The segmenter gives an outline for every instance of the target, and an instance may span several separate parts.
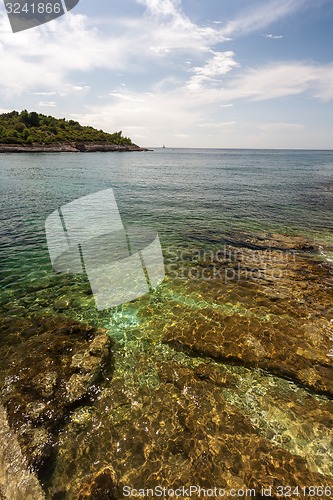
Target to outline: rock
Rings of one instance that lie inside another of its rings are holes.
[[[28,454],[28,461],[34,465],[34,469],[38,471],[40,468],[44,468],[48,466],[51,462],[50,458],[55,456],[54,450],[55,444],[55,436],[44,427],[42,426],[36,427],[33,425],[28,425],[24,430],[24,438],[30,443],[28,448],[23,448]]]
[[[68,308],[70,304],[70,301],[67,299],[63,298],[58,300],[54,303],[54,309],[58,311],[62,311]]]
[[[18,440],[18,437],[9,426],[5,409],[0,404],[0,500],[45,500],[45,496],[41,486],[34,472],[30,470],[26,458],[22,453]]]
[[[81,407],[76,410],[72,413],[70,418],[72,423],[77,429],[81,431],[87,428],[88,428],[92,421],[94,409],[91,407]]]
[[[38,374],[32,381],[33,386],[37,392],[41,397],[50,398],[54,393],[56,386],[58,376],[56,371],[47,371],[46,373]]]
[[[34,463],[54,466],[47,498],[66,500],[123,498],[123,486],[154,488],[157,484],[211,487],[216,484],[222,488],[255,488],[259,499],[261,489],[283,485],[299,488],[331,484],[333,456],[330,446],[332,439],[332,401],[312,392],[332,394],[332,359],[327,355],[332,349],[332,277],[327,268],[310,259],[302,241],[264,235],[260,238],[248,240],[246,247],[231,247],[226,259],[214,259],[208,263],[223,273],[226,267],[240,273],[225,282],[209,273],[207,280],[174,280],[163,289],[163,304],[145,297],[139,304],[138,321],[142,322],[133,335],[122,315],[112,326],[126,329],[126,343],[117,353],[117,369],[108,384],[103,377],[110,370],[109,351],[102,332],[59,318],[46,318],[30,320],[2,319],[2,335],[3,397],[11,419],[22,436],[22,449],[34,457]],[[201,270],[211,270],[202,259],[196,266]],[[58,442],[58,459],[50,461]],[[57,432],[61,424],[61,439],[57,440]],[[279,249],[267,251],[273,244]],[[39,373],[34,373],[34,359]],[[279,498],[275,491],[270,498]]]
[[[30,320],[24,320],[16,318],[0,318],[0,331],[2,346],[0,354],[0,383],[2,387],[1,399],[7,410],[9,421],[19,434],[22,448],[30,460],[31,464],[41,471],[54,451],[54,446],[60,426],[68,416],[70,412],[84,400],[93,400],[97,391],[95,384],[102,386],[104,377],[112,374],[111,353],[111,342],[104,331],[62,318],[44,317],[36,317]]]
[[[94,384],[98,381],[101,371],[101,360],[105,360],[108,356],[109,340],[105,334],[99,334],[89,344],[86,349],[79,350],[72,358],[71,367],[75,371],[66,384],[66,388],[67,398],[69,402],[77,401],[82,398],[83,395],[87,395],[94,388]]]
[[[92,426],[80,435],[80,440],[74,438],[74,433],[69,428],[63,438],[62,456],[54,473],[51,494],[55,498],[82,500],[86,498],[101,499],[124,498],[124,486],[128,485],[134,489],[153,488],[157,485],[176,487],[197,485],[207,489],[215,485],[225,490],[255,488],[258,496],[262,488],[274,488],[278,485],[288,485],[301,488],[313,485],[330,484],[330,477],[312,470],[305,458],[289,451],[275,442],[270,442],[240,409],[226,400],[225,394],[235,389],[236,378],[224,367],[208,362],[192,369],[169,359],[163,361],[161,357],[152,361],[146,354],[135,355],[136,365],[132,367],[138,375],[150,361],[159,373],[159,385],[154,390],[144,385],[132,387],[126,392],[126,379],[120,375],[112,380],[112,385],[98,401],[94,416],[101,424],[97,427]],[[320,403],[306,402],[306,396],[300,411],[302,415],[310,409],[320,408]],[[75,461],[79,445],[81,462],[85,465],[84,471]],[[291,417],[294,422],[296,408],[292,408]],[[298,402],[302,396],[298,394],[295,398]],[[71,481],[66,480],[70,471]],[[262,394],[262,401],[268,398]],[[277,493],[270,498],[278,498]],[[189,498],[185,495],[179,498]]]
[[[111,467],[107,466],[98,472],[98,473],[87,478],[81,486],[80,490],[74,500],[83,500],[87,499],[94,500],[116,500],[122,498],[116,488],[115,483],[114,476],[114,472]]]
[[[98,143],[69,143],[45,145],[36,143],[31,145],[4,144],[0,144],[0,153],[54,153],[69,152],[73,153],[84,152],[118,152],[141,151],[151,151],[145,148],[141,148],[135,144],[125,145]]]
[[[173,320],[163,327],[164,341],[176,348],[192,354],[264,369],[279,376],[289,378],[318,392],[333,396],[333,361],[331,356],[333,331],[331,304],[333,280],[331,271],[319,262],[311,259],[301,252],[318,246],[300,237],[293,238],[281,235],[262,235],[261,239],[242,236],[249,246],[241,248],[228,246],[225,252],[230,262],[214,258],[208,264],[215,266],[216,277],[209,275],[209,293],[216,298],[211,308],[207,299],[207,308],[201,308],[193,315],[192,310],[178,304],[176,328]],[[224,272],[232,262],[237,262],[236,270],[232,275]],[[189,281],[188,290],[195,286]]]

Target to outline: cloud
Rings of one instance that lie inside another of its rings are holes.
[[[0,73],[0,84],[6,95],[18,95],[32,89],[40,88],[40,92],[54,92],[61,91],[68,83],[67,79],[73,71],[87,71],[108,63],[109,59],[104,59],[105,49],[103,41],[94,29],[89,27],[84,16],[67,14],[63,19],[49,23],[41,27],[15,34],[10,32],[6,17],[0,14],[0,29],[3,33],[0,49],[2,67],[6,69]],[[113,64],[117,66],[116,46],[107,50],[107,56],[112,57]]]
[[[207,77],[203,68],[202,74],[192,77],[183,85],[178,85],[174,92],[186,100],[187,104],[196,107],[207,105],[213,105],[221,107],[231,107],[236,99],[252,102],[276,99],[304,94],[307,98],[309,94],[324,101],[333,100],[333,64],[310,64],[299,62],[292,63],[288,62],[278,62],[260,67],[243,70],[238,70],[236,75],[230,74],[222,80]]]
[[[33,95],[48,96],[52,96],[57,95],[57,92],[49,91],[51,92],[33,92]]]
[[[195,67],[190,70],[196,74],[190,80],[188,84],[189,89],[193,89],[200,88],[204,83],[209,82],[219,81],[219,77],[227,74],[234,68],[238,67],[239,65],[234,59],[234,54],[231,50],[226,52],[213,52],[213,56],[206,64],[201,67]]]
[[[207,79],[224,75],[230,71],[235,67],[240,66],[234,59],[234,54],[231,50],[226,52],[214,52],[212,58],[202,67],[196,67],[191,70],[197,75]]]
[[[222,33],[221,30],[195,24],[181,11],[181,0],[136,0],[147,8],[144,25],[140,22],[139,29],[141,33],[145,33],[146,39],[145,45],[150,40],[150,50],[156,54],[168,53],[173,50],[179,50],[183,52],[196,54],[199,52],[206,52],[210,50],[212,45],[228,40]]]
[[[283,131],[304,130],[305,126],[303,124],[295,123],[278,122],[276,123],[268,123],[260,124],[258,128],[265,132]]]
[[[225,101],[229,101],[237,99],[245,99],[251,101],[258,101],[298,95],[306,92],[310,92],[317,97],[325,101],[333,100],[333,64],[320,65],[308,64],[299,62],[291,63],[282,63],[271,64],[258,68],[253,68],[246,71],[241,75],[234,78],[229,79],[225,86],[215,91],[214,100],[220,99]]]
[[[128,18],[115,17],[108,19],[108,29],[103,31],[103,26],[96,28],[96,22],[82,15],[69,13],[61,18],[34,29],[15,34],[11,32],[7,17],[4,12],[0,12],[0,31],[2,35],[0,50],[2,65],[7,70],[0,73],[0,86],[7,97],[21,94],[29,90],[39,88],[41,92],[58,92],[70,83],[72,76],[75,72],[88,73],[97,69],[120,72],[140,72],[153,64],[161,64],[170,65],[170,57],[191,56],[197,58],[199,54],[208,54],[214,45],[225,40],[219,29],[197,25],[182,13],[179,0],[136,0],[147,8],[144,17]]]
[[[263,36],[267,37],[265,38],[272,39],[282,39],[285,37],[282,35],[275,35],[271,34],[267,34]]]
[[[75,118],[84,123],[108,130],[120,129],[133,133],[133,139],[147,145],[152,145],[171,141],[170,134],[183,134],[190,130],[192,135],[192,144],[195,139],[202,140],[202,130],[208,133],[210,128],[212,134],[241,127],[236,115],[224,120],[225,108],[233,109],[235,100],[253,102],[304,94],[312,94],[323,100],[333,99],[333,65],[308,65],[304,63],[279,63],[245,71],[238,76],[230,77],[227,82],[223,82],[217,87],[211,87],[209,79],[200,86],[189,88],[190,79],[170,90],[158,85],[150,92],[143,93],[120,87],[103,98],[103,103],[89,105]],[[272,136],[274,130],[285,137],[288,130],[295,133],[301,130],[302,124],[275,122],[258,127],[258,133],[270,132]],[[236,111],[241,112],[240,104]],[[203,74],[197,76],[207,76],[203,70]],[[212,70],[209,75],[217,73]]]
[[[170,68],[179,75],[180,87],[186,78],[186,73],[191,70],[193,74],[187,83],[187,88],[193,91],[217,84],[220,78],[239,66],[232,51],[218,51],[213,47],[227,39],[227,35],[254,30],[268,24],[274,20],[293,11],[303,5],[306,0],[271,0],[266,4],[241,16],[223,27],[214,28],[193,23],[181,10],[181,0],[136,0],[146,8],[144,17],[108,19],[108,30],[99,29],[86,16],[70,13],[59,19],[40,27],[13,35],[10,30],[7,16],[0,12],[0,29],[3,33],[0,48],[2,67],[7,69],[0,73],[0,86],[6,98],[37,90],[45,95],[50,92],[66,94],[70,94],[79,90],[89,94],[89,86],[75,83],[79,73],[83,75],[99,69],[126,74],[142,74],[148,71],[153,75],[164,68],[171,84]],[[253,82],[254,87],[260,86],[256,91],[259,96],[266,93],[257,82]],[[202,66],[198,66],[197,60],[205,61]],[[190,56],[192,62],[184,64]],[[238,80],[238,87],[243,83]],[[248,82],[251,75],[247,75]],[[226,87],[226,93],[230,92]]]
[[[50,107],[54,108],[57,107],[57,103],[53,101],[40,101],[38,104],[39,107]]]
[[[138,3],[146,6],[149,13],[157,17],[169,17],[178,18],[183,17],[180,11],[181,4],[181,0],[138,0]]]
[[[237,122],[235,121],[229,121],[225,122],[213,122],[201,123],[197,126],[205,128],[222,129],[235,127],[237,124]]]
[[[172,92],[158,91],[151,93],[136,92],[125,89],[120,89],[107,98],[103,99],[103,104],[86,106],[82,112],[73,117],[84,124],[89,124],[108,131],[121,130],[126,134],[131,135],[132,139],[144,145],[160,145],[164,143],[175,144],[176,135],[180,141],[176,144],[181,145],[181,134],[191,135],[188,131],[192,132],[194,128],[204,121],[204,114],[193,106],[192,101],[184,99],[183,88]]]
[[[227,23],[225,27],[222,30],[222,34],[226,36],[235,36],[247,34],[264,28],[285,17],[294,13],[308,3],[308,0],[270,0],[261,5],[250,10],[245,11],[235,19]]]

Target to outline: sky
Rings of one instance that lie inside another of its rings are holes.
[[[121,0],[83,0],[69,13],[44,25],[13,34],[4,7],[0,0],[0,112],[25,109],[72,120],[110,132],[121,130],[140,146],[158,147],[164,144],[168,147],[333,149],[333,0]]]

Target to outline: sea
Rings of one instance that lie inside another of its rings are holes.
[[[116,345],[115,364],[120,376],[130,381],[132,394],[139,394],[141,385],[152,383],[152,372],[133,378],[133,367],[129,360],[144,350],[148,342],[172,360],[172,348],[160,342],[161,326],[175,322],[174,308],[176,303],[191,310],[192,317],[202,318],[202,311],[209,316],[209,306],[215,311],[209,282],[198,275],[176,274],[170,264],[175,255],[182,258],[187,255],[187,265],[195,262],[194,251],[211,252],[224,245],[233,245],[240,249],[245,242],[252,241],[253,248],[270,235],[303,238],[310,242],[315,241],[319,250],[312,258],[333,267],[333,151],[216,149],[185,149],[158,148],[145,152],[102,153],[0,154],[0,310],[2,316],[29,318],[36,314],[61,316],[105,329]],[[103,311],[97,309],[92,294],[85,293],[90,284],[84,275],[66,276],[56,273],[52,267],[46,239],[45,222],[50,214],[72,201],[112,188],[123,225],[157,231],[166,265],[166,278],[158,290],[159,298],[164,297],[165,308],[158,308],[158,318],[149,316],[147,297]],[[243,411],[268,439],[307,459],[312,468],[329,475],[333,469],[333,456],[330,438],[323,431],[314,438],[310,431],[301,435],[290,431],[291,443],[282,445],[279,435],[295,425],[292,420],[284,421],[283,432],[278,421],[288,417],[275,415],[270,424],[267,409],[263,412],[263,402],[258,395],[264,379],[257,369],[248,370],[234,366],[241,383],[237,394],[226,393],[225,397]],[[72,478],[59,467],[54,483],[70,482]],[[246,286],[234,306],[240,312],[246,307]],[[275,376],[274,382],[286,401],[286,381]],[[100,440],[108,439],[107,427],[101,429]],[[272,411],[279,404],[276,399],[271,402]],[[176,353],[177,361],[187,355]],[[307,424],[299,417],[302,430]],[[68,443],[68,458],[73,451]],[[251,391],[254,384],[257,389],[256,395]],[[297,388],[304,394],[307,388]],[[99,457],[104,464],[107,457]]]
[[[45,235],[45,221],[52,212],[65,204],[84,196],[112,188],[124,224],[134,224],[157,229],[162,246],[189,244],[192,235],[203,238],[211,233],[268,232],[307,236],[331,244],[333,240],[332,198],[333,190],[333,151],[271,150],[165,149],[143,153],[39,154],[1,154],[0,159],[0,186],[1,220],[0,233],[1,255],[1,289],[8,291],[22,288],[46,273],[52,273]],[[327,249],[327,259],[333,258]]]

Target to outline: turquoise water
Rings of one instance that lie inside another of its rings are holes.
[[[160,150],[144,153],[121,153],[0,155],[0,192],[1,214],[0,237],[0,310],[2,315],[28,317],[38,314],[60,315],[105,328],[116,344],[114,384],[121,386],[129,401],[139,402],[135,419],[151,418],[140,401],[149,396],[156,407],[163,408],[163,397],[154,392],[161,383],[157,374],[163,363],[177,362],[188,370],[205,362],[204,358],[193,359],[163,343],[162,332],[174,329],[180,336],[189,324],[201,324],[209,332],[231,318],[243,326],[242,318],[254,319],[264,325],[280,321],[283,326],[304,317],[315,318],[316,302],[294,304],[288,297],[281,306],[270,296],[262,283],[225,283],[218,280],[174,279],[168,269],[166,280],[155,292],[136,301],[107,311],[97,311],[86,276],[77,275],[59,275],[52,270],[47,249],[44,225],[46,219],[54,210],[80,197],[113,187],[123,223],[153,228],[158,232],[166,262],[182,252],[185,265],[197,264],[193,256],[199,250],[202,256],[221,249],[221,244],[241,246],[245,236],[256,241],[262,232],[308,237],[320,242],[321,255],[314,256],[330,262],[333,244],[332,198],[333,194],[333,151],[181,150]],[[318,414],[326,412],[326,399],[271,374],[267,375],[256,369],[216,364],[216,371],[223,367],[236,379],[235,388],[221,388],[224,399],[240,409],[270,442],[306,459],[311,470],[329,474],[333,469],[332,437],[329,429],[316,423],[317,415],[307,417],[307,410],[318,406]],[[117,422],[118,410],[106,414],[114,389],[112,385],[103,392],[95,410],[96,435],[82,434],[81,438],[87,446],[86,456],[77,461],[71,427],[63,431],[61,459],[56,465],[53,487],[56,492],[73,481],[68,469],[79,480],[90,471],[91,461],[118,464],[119,479],[123,459],[111,448],[104,451],[104,444],[115,440],[108,420]],[[297,396],[301,410],[278,410],[285,401],[293,401]],[[322,321],[331,319],[325,296],[322,300]],[[125,418],[120,424],[129,435],[134,432]],[[135,456],[129,466],[135,472]]]
[[[190,233],[198,232],[243,230],[247,231],[272,230],[283,232],[306,233],[330,239],[332,235],[333,151],[181,150],[158,150],[150,153],[94,154],[0,155],[0,186],[1,220],[0,232],[2,272],[12,272],[23,264],[33,268],[40,264],[48,270],[45,248],[44,221],[51,212],[62,205],[82,196],[113,187],[124,222],[153,226],[158,230],[163,243],[186,239]]]

